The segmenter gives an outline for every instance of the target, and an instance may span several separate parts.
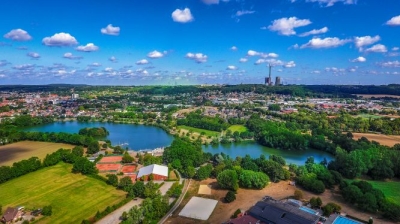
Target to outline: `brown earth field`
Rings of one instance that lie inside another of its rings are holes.
[[[359,97],[361,96],[363,98],[373,98],[371,97],[380,98],[388,97],[395,98],[400,98],[400,96],[394,95],[377,94],[354,94],[357,95]]]
[[[232,214],[238,209],[245,211],[251,208],[256,202],[261,200],[265,196],[269,196],[279,200],[288,198],[293,196],[295,189],[299,189],[294,186],[289,185],[289,181],[282,181],[278,183],[271,183],[265,188],[261,190],[239,189],[236,195],[236,200],[230,203],[225,203],[223,198],[225,197],[227,190],[219,190],[217,184],[216,179],[208,179],[200,182],[192,180],[189,190],[181,204],[169,219],[164,223],[175,224],[206,224],[223,223],[229,220]],[[334,202],[338,204],[342,207],[342,212],[347,214],[367,221],[370,217],[374,217],[374,223],[380,223],[384,224],[392,222],[377,218],[377,214],[370,214],[360,211],[353,206],[346,203],[339,193],[327,189],[323,194],[317,195],[314,194],[301,189],[304,194],[304,199],[308,200],[312,197],[320,197],[324,204],[330,202]],[[184,217],[178,215],[183,208],[185,204],[189,201],[192,196],[196,196],[218,200],[218,203],[211,215],[207,221],[198,220]],[[211,185],[212,191],[212,195],[198,195],[197,193],[200,185],[207,184]]]
[[[398,135],[387,135],[368,133],[352,133],[353,135],[353,139],[357,140],[358,139],[362,137],[366,137],[369,141],[375,141],[380,143],[380,144],[392,147],[396,144],[400,144],[400,136]]]
[[[46,155],[56,151],[61,148],[68,149],[73,149],[74,145],[59,143],[44,142],[28,141],[23,141],[14,143],[2,146],[0,146],[0,165],[11,165],[15,162],[20,161],[24,159],[28,159],[35,156],[41,159],[45,158]]]

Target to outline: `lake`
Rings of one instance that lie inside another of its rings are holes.
[[[78,133],[80,129],[87,127],[104,127],[111,133],[107,137],[112,143],[114,145],[122,145],[123,149],[127,147],[131,150],[143,150],[169,146],[172,142],[174,138],[173,136],[168,134],[163,130],[157,127],[151,126],[130,124],[112,123],[90,122],[89,123],[73,121],[69,121],[65,122],[57,122],[49,124],[22,129],[26,131],[51,132],[57,132]],[[254,142],[241,142],[243,143],[222,144],[215,146],[210,145],[206,146],[203,146],[203,150],[213,154],[223,152],[228,155],[233,159],[239,156],[243,157],[247,154],[254,158],[258,158],[262,153],[268,158],[270,154],[280,155],[286,160],[289,165],[291,163],[299,165],[303,165],[308,157],[313,156],[316,162],[320,162],[325,158],[329,161],[333,159],[333,156],[325,152],[315,150],[299,151],[287,151],[269,148],[260,145]]]

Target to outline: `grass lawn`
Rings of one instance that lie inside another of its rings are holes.
[[[56,151],[61,148],[72,149],[74,145],[59,143],[44,142],[28,141],[23,141],[14,143],[2,146],[0,146],[0,165],[11,165],[15,162],[20,161],[24,159],[28,159],[35,156],[41,159],[45,158],[46,154],[49,154]]]
[[[23,206],[27,209],[39,208],[48,205],[52,205],[52,216],[41,219],[38,223],[81,223],[82,220],[94,216],[98,210],[101,211],[107,207],[115,204],[121,201],[125,198],[126,193],[116,189],[99,180],[79,174],[71,174],[72,164],[60,163],[54,166],[45,168],[9,181],[0,185],[0,194],[1,202],[4,209],[8,206]]]
[[[361,114],[356,116],[359,117],[366,119],[373,118],[371,119],[381,118],[382,116],[377,115],[365,114]]]
[[[233,125],[231,126],[227,129],[232,131],[233,134],[236,130],[237,131],[240,132],[238,133],[244,132],[248,130],[247,127],[246,127],[243,125]]]
[[[169,173],[169,179],[178,179],[178,178],[174,171],[172,169]]]
[[[400,205],[400,190],[399,192],[400,186],[400,182],[396,181],[366,181],[369,183],[375,188],[376,188],[382,191],[386,197],[395,203]]]
[[[187,126],[185,126],[181,125],[183,126],[178,126],[178,128],[183,130],[183,129],[194,132],[201,134],[203,131],[207,137],[208,136],[216,137],[220,135],[220,133],[215,131],[212,131],[204,129],[195,128]]]

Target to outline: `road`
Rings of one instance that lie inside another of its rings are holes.
[[[140,205],[142,203],[143,199],[138,198],[137,200],[133,200],[124,205],[118,209],[109,214],[102,219],[96,222],[98,224],[116,224],[121,222],[120,217],[121,217],[123,212],[125,211],[128,212],[132,207],[136,205]]]
[[[184,197],[187,192],[190,185],[191,180],[190,178],[188,182],[187,179],[186,179],[184,183],[184,189],[182,193],[175,204],[170,210],[158,223],[159,224],[163,224],[172,214],[178,207],[182,201]]]

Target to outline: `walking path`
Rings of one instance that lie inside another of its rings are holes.
[[[136,205],[140,205],[142,203],[143,199],[138,198],[137,200],[133,200],[124,205],[118,209],[109,214],[100,220],[95,223],[100,224],[117,224],[121,222],[120,217],[122,216],[123,212],[128,212],[132,207]]]

